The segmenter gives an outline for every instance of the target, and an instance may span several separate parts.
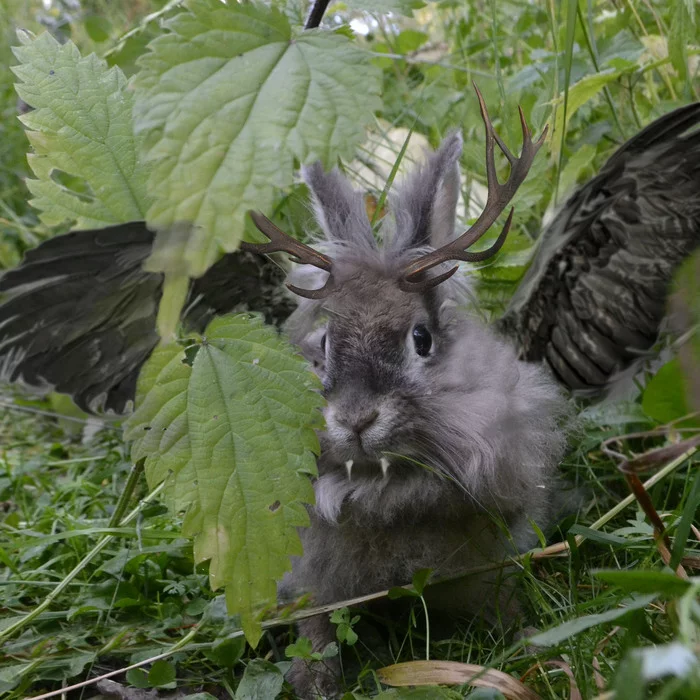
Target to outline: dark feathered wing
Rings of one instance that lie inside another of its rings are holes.
[[[156,331],[157,311],[162,292],[163,275],[143,271],[142,265],[151,252],[154,235],[142,221],[96,230],[76,231],[47,241],[28,253],[20,266],[4,274],[0,281],[0,374],[5,381],[21,381],[34,388],[54,390],[69,394],[82,409],[90,412],[109,411],[124,413],[133,399],[139,370],[159,341]],[[291,310],[292,302],[281,295],[283,272],[271,260],[245,253],[234,253],[224,257],[203,276],[191,285],[189,302],[183,315],[187,327],[201,332],[212,316],[237,310],[261,310],[272,321],[281,321]]]
[[[674,269],[700,242],[700,103],[674,111],[650,125],[616,152],[599,175],[572,196],[542,236],[535,259],[498,326],[518,344],[525,360],[546,360],[562,382],[573,389],[598,389],[654,343],[665,309],[665,298]],[[23,263],[0,278],[0,378],[70,394],[83,410],[125,412],[133,398],[139,370],[158,342],[155,317],[162,292],[162,274],[143,272],[142,265],[152,250],[153,234],[142,221],[97,230],[79,231],[51,239],[28,253]],[[282,291],[283,272],[273,261],[247,253],[227,254],[201,278],[193,282],[183,318],[185,325],[200,332],[214,315],[245,309],[262,311],[272,323],[284,321],[294,304]]]
[[[624,145],[610,158],[598,176],[576,191],[542,235],[535,258],[500,322],[498,327],[517,342],[524,360],[545,360],[563,383],[574,390],[596,390],[605,386],[613,375],[627,367],[655,343],[665,311],[665,303],[671,279],[680,262],[700,244],[700,102],[674,111],[652,123]]]

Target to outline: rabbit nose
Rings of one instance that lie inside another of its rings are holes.
[[[349,428],[359,436],[359,435],[373,424],[379,416],[379,410],[373,410],[371,412],[340,421],[344,426]]]

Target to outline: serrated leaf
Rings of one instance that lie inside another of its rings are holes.
[[[41,211],[41,220],[50,225],[71,222],[75,228],[90,228],[143,219],[148,208],[146,193],[147,171],[139,156],[140,142],[133,134],[132,115],[133,94],[127,89],[126,79],[119,68],[108,68],[106,63],[93,54],[83,58],[73,42],[59,44],[47,31],[36,38],[25,32],[17,32],[22,45],[13,50],[20,64],[12,68],[21,82],[15,86],[21,98],[36,109],[20,117],[34,152],[27,157],[36,179],[27,179],[27,185],[34,198],[30,203]]]
[[[313,428],[321,425],[319,382],[287,342],[257,317],[242,315],[216,318],[209,326],[190,367],[183,348],[174,344],[157,348],[142,371],[137,392],[137,409],[128,422],[126,436],[134,441],[132,455],[135,460],[145,457],[146,476],[151,487],[166,479],[165,497],[173,511],[186,511],[183,534],[193,537],[196,562],[210,560],[209,577],[213,590],[224,586],[229,613],[240,614],[247,639],[255,645],[261,633],[257,613],[276,599],[276,582],[289,567],[289,555],[302,553],[296,527],[309,525],[305,504],[313,502],[313,490],[308,476],[315,474],[315,455],[320,447]]]
[[[357,642],[359,638],[357,634],[352,627],[359,622],[359,616],[351,617],[350,610],[346,607],[337,610],[332,613],[330,617],[331,623],[336,624],[336,638],[340,641],[352,646]]]
[[[151,52],[140,59],[141,72],[136,76],[137,99],[134,115],[138,133],[146,135],[148,155],[153,164],[150,183],[155,200],[147,215],[150,222],[160,227],[183,221],[196,225],[181,253],[190,276],[200,276],[215,260],[221,248],[234,251],[243,235],[244,215],[248,209],[270,210],[277,190],[293,183],[295,158],[304,163],[320,160],[329,168],[340,156],[349,158],[364,137],[364,127],[379,104],[379,70],[370,63],[370,55],[353,44],[346,36],[315,29],[295,36],[286,16],[276,9],[256,2],[223,4],[218,0],[188,0],[185,11],[164,24],[169,32],[150,43]]]

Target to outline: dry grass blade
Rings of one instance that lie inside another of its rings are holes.
[[[600,692],[604,691],[606,684],[605,679],[601,672],[600,663],[596,655],[595,657],[594,655],[592,663],[594,680],[596,687]]]
[[[453,685],[467,684],[479,687],[496,689],[510,700],[540,700],[539,696],[520,681],[503,672],[478,665],[447,661],[415,661],[396,664],[380,669],[378,673],[381,682],[391,686],[415,686],[440,684]]]

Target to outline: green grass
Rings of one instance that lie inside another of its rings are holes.
[[[0,631],[36,610],[59,584],[64,588],[39,615],[2,642],[0,658],[0,688],[11,698],[34,696],[183,648],[167,656],[179,689],[191,692],[233,690],[252,658],[285,661],[284,649],[292,640],[289,612],[281,619],[271,612],[272,624],[257,651],[245,649],[234,620],[225,618],[222,601],[208,589],[205,567],[194,567],[191,544],[178,536],[179,524],[155,499],[137,509],[147,495],[140,480],[125,512],[132,512],[131,521],[115,525],[112,520],[132,467],[117,429],[109,425],[83,445],[81,423],[64,421],[64,429],[53,418],[4,407],[0,413],[0,498],[4,513],[0,529],[0,555],[2,559]],[[571,682],[562,667],[545,665],[554,658],[569,667],[584,699],[597,696],[595,664],[606,688],[613,686],[620,664],[633,648],[678,640],[697,645],[698,613],[684,607],[677,595],[666,601],[663,592],[657,601],[610,623],[594,626],[549,648],[530,649],[482,621],[464,621],[456,634],[442,639],[438,618],[430,637],[429,656],[497,668],[519,678],[534,666],[527,683],[543,698],[567,698]],[[524,623],[545,630],[584,616],[614,610],[628,594],[595,578],[595,569],[659,571],[663,568],[649,525],[635,501],[567,555],[548,558],[528,557],[509,569],[507,575],[517,577],[526,612]],[[359,641],[345,652],[348,690],[355,688],[359,669],[363,688],[376,686],[376,670],[387,664],[426,657],[426,627],[422,604],[416,599],[409,622],[393,625],[386,619],[375,625],[358,624]],[[593,426],[562,466],[566,474],[589,489],[577,525],[589,527],[629,494],[620,471],[595,447],[612,432]],[[670,525],[680,515],[700,460],[697,455],[681,462],[650,490],[654,503]],[[117,682],[147,685],[171,678],[134,672],[116,675]],[[86,560],[105,537],[110,541],[90,562]],[[566,540],[565,531],[551,534],[550,541]],[[671,697],[692,697],[691,692],[676,689]],[[686,550],[685,557],[698,550],[697,541]]]

